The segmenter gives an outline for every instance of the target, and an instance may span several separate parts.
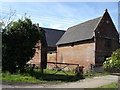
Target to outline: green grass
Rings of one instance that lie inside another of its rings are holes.
[[[75,76],[75,74],[71,72],[66,72],[66,74],[61,71],[55,74],[54,74],[56,71],[46,69],[44,70],[44,74],[41,73],[39,69],[34,69],[34,72],[32,73],[26,73],[18,74],[20,73],[11,74],[8,72],[3,72],[2,75],[2,81],[18,82],[30,82],[34,83],[47,82],[53,82],[57,83],[64,82],[69,82],[76,81],[80,79],[80,76],[79,78]]]
[[[117,88],[118,87],[118,83],[113,82],[115,83],[110,83],[110,84],[98,87],[99,88]]]
[[[107,72],[99,73],[94,72],[90,73],[84,74],[84,78],[91,78],[101,76],[109,75],[111,74]]]
[[[17,74],[11,74],[8,72],[4,73],[2,73],[2,81],[6,81],[17,82],[33,82],[31,83],[39,82],[43,82],[43,80],[40,80],[39,78],[39,80],[34,77],[31,76],[26,74],[21,74],[15,73]]]
[[[115,83],[112,83],[105,85],[95,88],[87,88],[84,90],[116,90],[117,86],[117,83],[113,82]]]
[[[8,72],[3,72],[2,75],[2,81],[17,82],[25,82],[40,83],[47,83],[51,82],[50,83],[52,82],[57,83],[68,82],[72,82],[76,81],[81,80],[81,77],[78,77],[74,74],[76,73],[70,72],[65,72],[65,73],[62,71],[60,71],[55,74],[53,74],[57,71],[46,69],[45,68],[44,73],[43,75],[40,71],[40,69],[34,69],[34,72],[32,73],[26,72],[28,73],[21,73],[21,74],[19,73],[11,74]],[[107,72],[107,74],[105,73],[102,74],[98,73],[90,73],[92,74],[88,74],[84,75],[84,78],[91,78],[97,76],[109,75],[108,74]]]

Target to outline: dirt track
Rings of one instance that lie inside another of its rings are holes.
[[[33,84],[27,85],[21,85],[23,86],[19,85],[10,84],[12,85],[8,84],[10,85],[4,85],[3,83],[2,88],[93,88],[108,84],[114,82],[118,82],[118,76],[112,75],[106,75],[108,76],[95,77],[91,79],[86,79],[75,82],[66,83],[56,84],[48,84],[50,85],[44,84],[37,84],[31,85]]]

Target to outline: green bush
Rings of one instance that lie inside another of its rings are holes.
[[[2,70],[5,71],[9,71],[10,73],[23,72],[24,72],[24,67],[29,60],[34,56],[35,52],[35,47],[36,43],[40,40],[41,32],[40,34],[39,29],[40,29],[42,28],[38,28],[36,25],[32,24],[32,21],[30,19],[26,18],[24,20],[22,19],[18,19],[20,20],[11,23],[6,27],[2,30]]]
[[[103,63],[103,67],[106,68],[117,68],[118,71],[120,71],[120,49],[118,49],[112,53],[111,57],[107,58],[107,60]]]

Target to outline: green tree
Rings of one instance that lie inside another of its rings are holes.
[[[0,32],[2,30],[2,26],[4,26],[4,23],[2,22],[0,22]]]
[[[24,72],[24,67],[29,60],[34,56],[35,52],[35,48],[34,48],[36,44],[40,39],[41,34],[39,29],[41,29],[36,25],[34,23],[33,25],[31,20],[25,17],[24,19],[19,19],[18,21],[10,23],[4,30],[3,28],[2,35],[2,44],[3,42],[2,49],[2,70],[5,71],[7,70],[8,71],[12,73],[19,72],[17,71],[21,72]]]
[[[120,68],[120,49],[118,49],[112,53],[111,57],[107,58],[107,59],[104,63],[104,65],[103,63],[104,68],[111,68],[109,67],[113,68],[117,68],[119,72]]]

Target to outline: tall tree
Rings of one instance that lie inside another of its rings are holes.
[[[7,27],[8,27],[9,24],[13,22],[16,17],[16,10],[15,10],[11,8],[10,7],[9,12],[6,12],[3,16],[1,13],[0,18],[0,29]]]
[[[3,39],[3,43],[2,50],[3,48],[2,57],[2,64],[3,70],[6,70],[12,73],[20,71],[18,72],[24,72],[24,67],[29,60],[33,57],[35,53],[35,48],[34,50],[35,45],[40,38],[41,34],[39,29],[37,25],[33,24],[31,20],[25,17],[24,19],[19,19],[18,21],[10,23],[5,29],[3,29],[2,35],[3,33],[2,41]]]

